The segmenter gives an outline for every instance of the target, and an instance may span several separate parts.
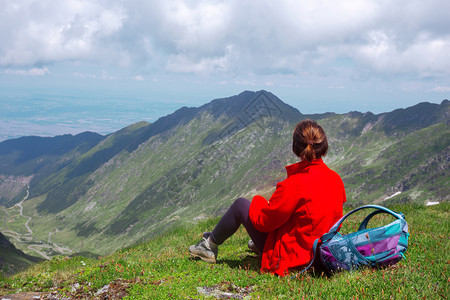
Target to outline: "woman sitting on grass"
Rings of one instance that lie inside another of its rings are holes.
[[[218,246],[235,233],[241,224],[243,224],[251,238],[256,249],[262,256],[261,271],[273,273],[282,276],[288,274],[289,269],[296,268],[309,264],[313,257],[312,249],[314,240],[320,237],[330,229],[332,225],[342,217],[343,211],[343,204],[346,200],[344,185],[339,175],[327,167],[322,160],[328,149],[328,143],[326,135],[322,127],[312,120],[304,120],[297,124],[293,134],[293,152],[300,158],[300,162],[287,166],[287,179],[277,184],[276,190],[268,201],[257,194],[252,201],[242,198],[236,200],[220,220],[212,232],[203,233],[203,239],[195,245],[189,247],[190,256],[198,257],[207,262],[215,263],[218,255]]]

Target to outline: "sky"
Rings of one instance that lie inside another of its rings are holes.
[[[367,111],[378,113],[411,106],[423,101],[438,103],[450,97],[450,0],[350,0],[346,1],[328,0],[252,0],[206,1],[194,0],[0,0],[0,100],[3,104],[0,114],[0,129],[6,131],[15,128],[10,122],[20,123],[23,100],[28,103],[28,122],[36,117],[36,111],[47,111],[49,102],[60,107],[73,108],[78,120],[95,105],[96,113],[103,111],[109,118],[124,119],[123,124],[147,114],[150,121],[179,106],[198,106],[214,99],[235,95],[245,90],[267,90],[304,113]],[[95,115],[90,115],[88,122],[97,123]],[[113,107],[116,114],[108,111]]]

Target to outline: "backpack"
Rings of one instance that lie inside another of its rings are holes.
[[[395,212],[387,208],[376,205],[366,205],[355,209],[343,216],[340,220],[336,222],[328,232],[314,242],[313,249],[313,258],[309,265],[300,273],[302,273],[312,266],[314,261],[318,256],[325,271],[332,272],[343,270],[354,270],[362,266],[381,267],[394,264],[400,261],[407,249],[409,233],[407,223],[403,214]],[[357,211],[370,208],[377,209],[366,216],[360,225],[358,231],[344,235],[339,234],[339,230],[344,220]],[[367,229],[368,222],[376,215],[382,213],[386,213],[394,216],[396,220],[386,225],[380,227]]]

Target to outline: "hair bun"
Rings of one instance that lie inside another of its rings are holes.
[[[328,141],[325,133],[322,127],[314,120],[307,119],[298,123],[295,129],[294,128],[292,150],[299,158],[303,160],[307,160],[311,162],[314,159],[320,158],[326,154],[328,149]]]

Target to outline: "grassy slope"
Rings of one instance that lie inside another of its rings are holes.
[[[448,178],[450,174],[447,167],[449,162],[448,153],[450,147],[448,126],[442,122],[410,133],[400,134],[396,136],[388,136],[381,130],[374,129],[355,136],[346,136],[340,129],[344,123],[356,123],[358,120],[345,115],[338,115],[322,120],[330,138],[330,144],[335,147],[326,160],[332,168],[336,170],[342,177],[347,189],[347,195],[351,202],[361,204],[366,203],[383,202],[386,197],[398,192],[403,193],[396,197],[397,202],[414,202],[423,204],[427,201],[449,200],[448,189]]]
[[[406,216],[411,234],[406,259],[396,266],[379,270],[365,269],[351,273],[345,272],[328,277],[310,272],[295,279],[288,278],[280,278],[259,272],[259,261],[245,248],[248,238],[244,230],[240,230],[220,247],[218,264],[212,265],[188,259],[187,246],[197,241],[202,231],[212,229],[217,220],[209,220],[184,228],[179,228],[135,247],[121,250],[113,254],[96,260],[79,257],[73,258],[56,257],[49,261],[42,263],[12,277],[0,279],[0,295],[21,291],[39,291],[75,297],[92,297],[104,286],[110,284],[110,292],[125,289],[131,299],[146,299],[203,298],[205,295],[199,293],[198,288],[214,288],[262,299],[273,299],[278,297],[295,298],[383,299],[398,298],[448,298],[450,277],[448,256],[449,246],[449,204],[445,203],[435,206],[426,207],[412,205],[391,207],[397,211],[402,211]],[[360,215],[353,218],[343,227],[344,231],[354,230],[362,219]],[[378,220],[379,224],[386,220],[382,217]]]

